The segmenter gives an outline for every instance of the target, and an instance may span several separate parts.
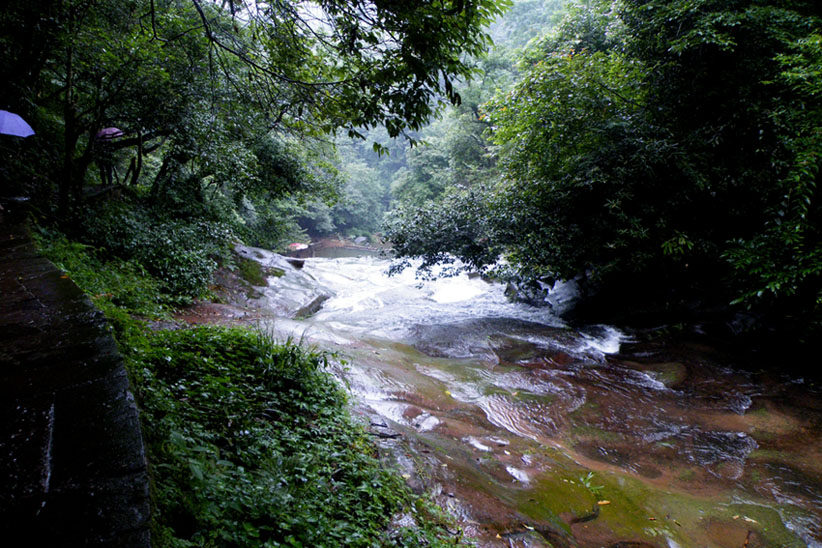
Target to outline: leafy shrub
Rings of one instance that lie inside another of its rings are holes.
[[[152,317],[165,315],[165,310],[160,301],[159,282],[148,274],[140,263],[109,256],[90,246],[70,241],[62,233],[42,227],[35,227],[34,236],[41,251],[61,270],[70,276],[92,299],[96,305],[108,311],[112,307],[124,309],[133,314]]]
[[[136,257],[145,267],[161,281],[163,290],[173,296],[196,297],[201,295],[211,281],[213,272],[218,265],[210,256],[208,246],[198,239],[201,233],[198,227],[184,224],[171,222],[162,224],[141,235],[142,241],[137,250]]]
[[[233,233],[225,224],[203,220],[195,221],[166,220],[138,202],[123,201],[104,204],[90,211],[82,223],[83,239],[90,244],[125,259],[134,261],[159,280],[162,291],[175,301],[201,296],[206,290],[217,265],[215,258],[226,258]]]
[[[130,258],[134,256],[144,242],[143,234],[151,230],[154,224],[153,217],[148,209],[136,203],[121,201],[112,201],[90,208],[83,216],[80,223],[82,239],[95,247],[102,248],[115,255],[125,258]]]
[[[154,480],[156,505],[154,541],[159,546],[397,546],[444,545],[445,530],[429,520],[423,529],[386,532],[392,515],[404,507],[421,512],[426,511],[397,475],[383,469],[364,430],[347,414],[345,393],[325,369],[327,356],[294,344],[275,344],[270,337],[246,330],[208,327],[187,330],[154,332],[124,346],[130,350],[127,362],[136,381]]]

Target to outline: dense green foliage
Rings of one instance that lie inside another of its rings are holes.
[[[291,343],[277,344],[263,335],[244,330],[217,328],[199,328],[190,330],[158,332],[140,340],[142,345],[129,352],[128,362],[135,377],[152,464],[157,509],[155,543],[165,546],[413,546],[442,544],[436,537],[448,534],[429,523],[430,529],[388,531],[393,514],[405,506],[427,515],[428,509],[410,495],[399,476],[383,469],[363,428],[353,423],[346,410],[344,393],[326,370],[326,357]]]
[[[107,312],[121,309],[133,314],[145,317],[163,317],[168,313],[160,289],[160,281],[150,275],[137,262],[126,260],[112,260],[109,254],[93,247],[69,240],[61,233],[37,226],[33,234],[41,252],[88,294],[96,305]]]
[[[328,355],[289,340],[279,344],[266,334],[248,329],[210,327],[170,330],[151,330],[131,314],[170,320],[159,290],[161,283],[135,264],[71,241],[53,231],[38,229],[36,233],[41,250],[80,285],[111,320],[141,409],[142,427],[147,446],[153,496],[152,537],[154,546],[362,546],[453,546],[460,541],[447,532],[445,519],[433,504],[412,494],[399,475],[384,466],[364,429],[349,415],[345,392],[328,370]],[[412,514],[416,527],[392,527],[391,520],[400,512]]]
[[[698,303],[702,306],[744,304],[756,311],[794,319],[794,325],[818,329],[822,320],[822,222],[818,187],[822,98],[819,93],[820,32],[822,23],[816,2],[750,1],[737,2],[640,0],[592,1],[574,5],[554,32],[522,52],[518,80],[483,106],[501,175],[479,193],[457,198],[451,192],[443,205],[401,209],[387,231],[400,255],[423,256],[427,265],[454,254],[474,269],[494,268],[499,257],[523,279],[581,278],[584,290],[617,297],[620,306],[643,299],[664,307],[672,303]]]
[[[90,215],[83,220],[80,227],[84,242],[99,250],[139,264],[159,281],[162,292],[171,300],[184,300],[188,298],[202,296],[207,289],[218,261],[223,262],[228,259],[228,248],[232,238],[230,227],[205,219],[193,219],[185,220],[175,216],[158,215],[155,209],[145,207],[137,200],[122,200],[111,204],[104,204],[89,208]]]
[[[329,137],[340,132],[356,137],[379,124],[392,138],[420,128],[442,105],[461,101],[452,82],[471,77],[475,71],[465,58],[483,53],[490,41],[483,28],[506,7],[505,0],[479,0],[408,3],[361,0],[255,2],[251,1],[207,2],[200,0],[130,0],[121,2],[52,0],[14,4],[0,12],[0,68],[7,83],[0,92],[0,107],[20,114],[34,126],[37,135],[24,140],[0,135],[0,197],[19,195],[30,198],[44,214],[56,214],[67,229],[89,215],[89,200],[114,194],[110,187],[127,187],[140,195],[151,216],[205,216],[233,226],[235,233],[252,243],[275,247],[302,235],[294,219],[302,212],[312,213],[311,202],[330,203],[343,196],[337,223],[342,230],[354,226],[351,217],[372,205],[358,199],[356,185],[345,187]],[[99,130],[117,127],[123,133],[101,138]]]

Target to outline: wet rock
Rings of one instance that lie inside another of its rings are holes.
[[[500,362],[518,363],[528,361],[532,361],[545,355],[545,350],[536,346],[532,342],[500,334],[496,334],[489,337],[490,344],[494,352],[497,356]]]
[[[545,345],[553,345],[570,339],[567,330],[527,321],[507,319],[487,318],[469,320],[446,324],[418,325],[414,327],[411,334],[414,347],[428,356],[462,359],[475,359],[492,363],[503,361],[516,363],[551,354],[553,349]],[[545,338],[545,344],[536,343],[532,340]]]
[[[234,305],[254,310],[256,315],[270,317],[304,318],[316,313],[329,297],[328,292],[320,288],[315,278],[309,273],[301,269],[304,261],[297,259],[291,259],[267,250],[237,245],[234,251],[241,257],[259,262],[265,272],[283,273],[269,277],[267,286],[255,288],[247,292],[247,284],[240,287],[229,273],[218,276],[218,281],[226,288],[219,293],[228,302]],[[294,265],[295,260],[299,266]]]
[[[371,434],[372,435],[382,439],[396,439],[402,436],[401,434],[395,431],[391,430],[382,430],[378,431],[372,431]]]
[[[313,299],[310,303],[305,306],[301,307],[295,314],[295,318],[299,319],[303,319],[311,316],[319,311],[322,307],[323,303],[329,299],[329,295],[320,295]]]
[[[304,267],[305,261],[304,259],[288,258],[286,260],[288,264],[297,269],[301,269]]]
[[[763,548],[769,544],[765,542],[761,535],[747,522],[743,519],[732,520],[723,520],[711,518],[706,525],[708,536],[712,543],[719,548],[734,548],[738,547],[753,548]]]
[[[668,362],[644,364],[628,361],[621,361],[622,365],[644,372],[656,381],[660,382],[669,388],[676,388],[683,384],[688,378],[688,369],[682,362]]]

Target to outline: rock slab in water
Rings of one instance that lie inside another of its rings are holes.
[[[328,295],[320,295],[317,297],[308,304],[299,309],[296,313],[294,317],[297,319],[302,319],[307,318],[317,313],[321,309],[323,304],[330,298]]]
[[[313,276],[301,268],[305,261],[298,259],[288,258],[264,249],[238,245],[234,249],[240,256],[258,262],[265,270],[276,268],[284,271],[282,276],[269,279],[269,285],[249,294],[242,305],[261,311],[269,315],[287,318],[304,318],[316,313],[330,296],[327,290],[321,288]]]

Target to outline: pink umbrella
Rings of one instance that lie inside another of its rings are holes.
[[[124,132],[118,128],[114,127],[108,127],[100,130],[96,133],[95,138],[101,140],[108,140],[123,136]]]
[[[307,244],[301,243],[292,243],[287,246],[289,250],[301,250],[306,249],[309,247]]]
[[[19,115],[4,110],[0,110],[0,134],[5,134],[22,137],[27,137],[35,133],[29,124],[22,119]]]

